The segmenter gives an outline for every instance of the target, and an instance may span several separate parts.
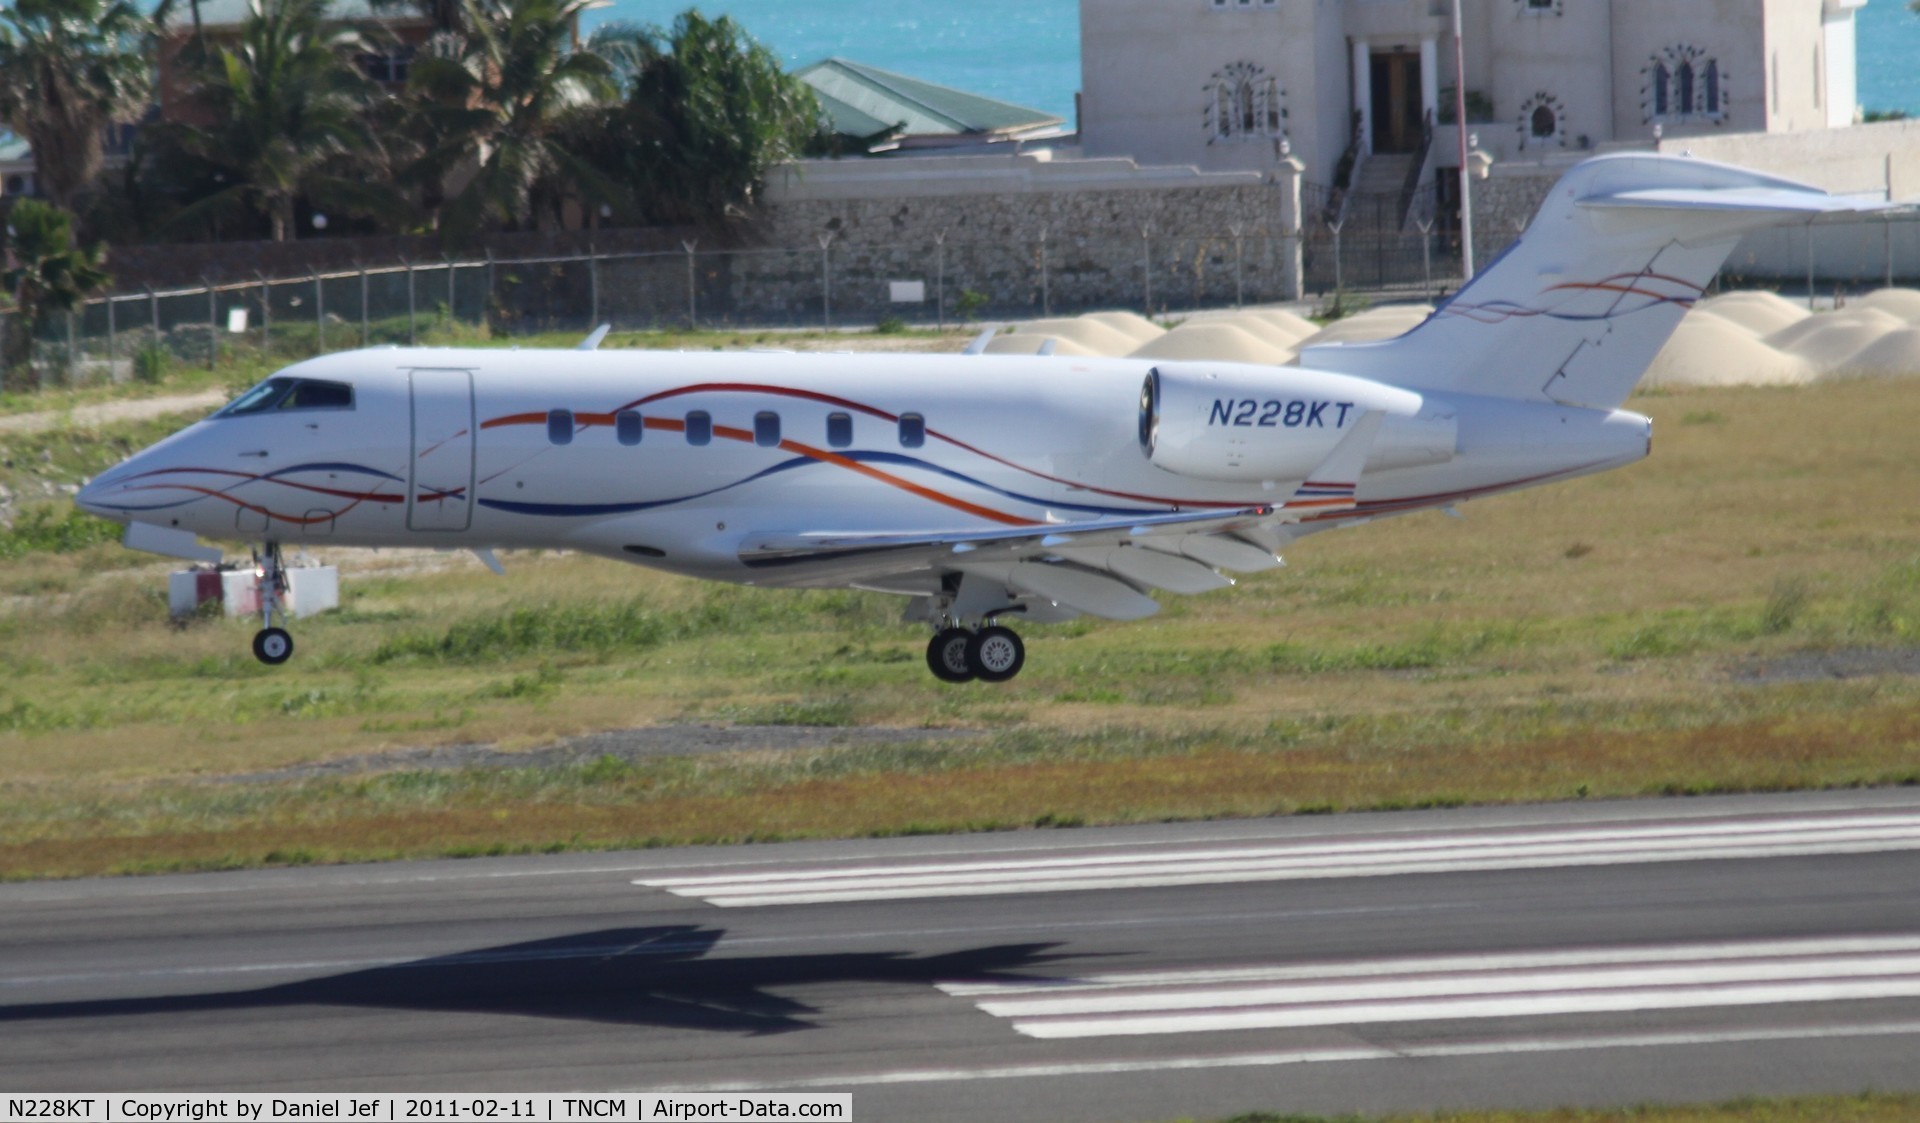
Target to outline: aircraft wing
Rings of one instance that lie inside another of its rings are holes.
[[[970,564],[1048,553],[1065,547],[1116,546],[1135,540],[1218,533],[1253,527],[1276,511],[1271,505],[1242,508],[1040,524],[1030,527],[974,529],[904,533],[888,532],[769,535],[748,539],[740,548],[740,560],[749,567],[772,570],[799,565],[812,569],[844,562],[848,573],[864,572],[877,567],[880,572]]]
[[[1138,619],[1159,610],[1148,590],[1193,594],[1232,585],[1220,571],[1258,572],[1284,564],[1276,551],[1295,536],[1302,519],[1352,509],[1365,459],[1385,417],[1369,410],[1285,504],[1055,523],[1024,527],[941,531],[765,535],[747,539],[738,552],[743,565],[766,573],[763,583],[773,585],[855,584],[926,595],[951,592],[953,574],[962,578],[954,615],[970,616],[1003,609],[1010,603],[1116,619]]]

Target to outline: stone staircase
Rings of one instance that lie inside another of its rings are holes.
[[[1352,214],[1357,207],[1360,212],[1375,216],[1375,221],[1386,221],[1390,228],[1404,228],[1409,217],[1406,210],[1409,201],[1405,194],[1407,177],[1422,156],[1418,154],[1372,154],[1366,157],[1356,175],[1347,211]]]
[[[1411,154],[1369,154],[1361,165],[1352,193],[1359,195],[1399,197],[1415,156]]]

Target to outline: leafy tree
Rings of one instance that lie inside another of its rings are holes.
[[[284,241],[293,236],[296,202],[304,197],[322,206],[351,213],[397,215],[403,208],[396,195],[366,169],[382,162],[367,116],[380,91],[356,66],[356,56],[368,48],[360,31],[327,19],[327,0],[249,0],[249,13],[236,43],[209,47],[186,96],[188,102],[208,123],[159,126],[163,144],[198,166],[176,174],[211,188],[172,218],[174,228],[237,214],[263,218],[273,240]]]
[[[0,121],[31,145],[41,187],[57,206],[70,209],[77,195],[99,174],[103,159],[103,133],[110,124],[135,122],[145,111],[151,92],[151,66],[144,49],[153,25],[130,0],[19,0],[0,13]]]
[[[427,195],[439,185],[465,180],[440,211],[442,235],[455,242],[492,223],[517,228],[534,224],[542,213],[556,213],[566,183],[585,184],[597,193],[609,191],[598,171],[576,153],[574,119],[616,99],[618,91],[609,62],[593,51],[573,48],[576,20],[592,0],[461,0],[466,34],[438,36],[413,63],[409,86],[423,152],[408,178]]]
[[[74,245],[71,217],[59,208],[31,198],[15,202],[6,220],[6,248],[13,265],[0,275],[17,311],[6,333],[0,358],[8,389],[24,389],[32,384],[30,364],[34,339],[49,312],[72,310],[89,294],[105,286],[109,279],[102,267],[105,246],[97,243],[82,249]]]
[[[632,185],[631,205],[644,217],[656,221],[715,220],[731,205],[749,202],[772,166],[800,155],[818,131],[821,113],[810,87],[784,72],[777,57],[728,16],[710,19],[693,9],[677,17],[670,31],[641,32],[642,43],[625,48],[629,78],[626,102],[606,120],[594,153],[611,180]]]

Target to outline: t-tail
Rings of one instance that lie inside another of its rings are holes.
[[[1577,165],[1558,182],[1522,236],[1419,326],[1396,338],[1379,342],[1309,347],[1299,359],[1306,368],[1360,376],[1407,387],[1610,409],[1624,401],[1675,328],[1746,233],[1769,227],[1810,223],[1824,215],[1886,209],[1886,203],[1836,196],[1801,183],[1697,159],[1649,154],[1600,156]]]

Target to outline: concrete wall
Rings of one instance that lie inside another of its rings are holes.
[[[1294,153],[1312,168],[1331,169],[1345,146],[1346,64],[1337,18],[1341,6],[1331,0],[1282,0],[1216,8],[1209,0],[1082,0],[1082,140],[1088,156],[1126,156],[1148,165],[1194,165],[1209,170],[1268,169],[1278,161],[1272,138],[1213,137],[1209,88],[1233,67],[1254,67],[1278,80],[1286,113],[1284,129]]]

